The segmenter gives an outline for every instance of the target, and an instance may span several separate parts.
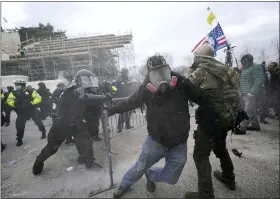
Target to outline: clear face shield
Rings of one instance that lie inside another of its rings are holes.
[[[149,78],[152,85],[158,90],[162,92],[163,92],[167,91],[170,87],[172,78],[171,76],[171,72],[169,67],[168,66],[165,66],[161,67],[155,68],[149,71]]]
[[[98,77],[94,76],[81,76],[80,79],[80,85],[84,88],[98,88],[99,86],[98,81]]]

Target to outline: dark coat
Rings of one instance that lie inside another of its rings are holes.
[[[177,76],[177,83],[176,87],[169,91],[164,93],[156,94],[151,93],[146,87],[146,80],[139,88],[127,101],[122,102],[115,107],[108,109],[108,114],[110,115],[129,111],[138,108],[142,105],[145,104],[147,108],[147,127],[149,135],[153,137],[157,142],[166,147],[171,148],[179,144],[186,142],[188,138],[190,127],[190,118],[188,101],[190,100],[209,110],[208,114],[215,117],[214,108],[214,104],[208,100],[208,98],[199,87],[194,86],[189,80],[172,71],[172,76]]]

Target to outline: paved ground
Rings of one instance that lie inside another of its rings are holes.
[[[74,146],[67,146],[63,144],[58,153],[45,162],[45,167],[41,176],[33,176],[32,171],[33,162],[40,151],[46,143],[46,140],[40,140],[40,134],[31,120],[27,122],[23,146],[16,147],[14,120],[16,115],[12,116],[13,121],[11,127],[2,127],[2,140],[7,145],[7,149],[2,153],[1,162],[1,178],[2,180],[1,185],[2,197],[87,197],[90,191],[108,187],[110,183],[108,172],[108,160],[105,151],[99,148],[103,146],[103,142],[95,142],[94,145],[96,160],[99,164],[104,165],[104,169],[96,168],[89,170],[77,164],[77,152]],[[237,185],[237,191],[229,191],[219,182],[213,179],[216,197],[223,198],[275,198],[279,197],[279,135],[278,124],[276,120],[268,120],[272,124],[262,125],[262,132],[249,131],[247,135],[233,135],[231,140],[228,136],[228,147],[235,166]],[[185,191],[193,191],[197,190],[197,179],[195,166],[192,157],[194,142],[191,129],[190,136],[188,143],[188,161],[179,182],[174,186],[161,183],[157,184],[157,191],[153,194],[148,193],[145,189],[146,179],[142,178],[125,197],[129,198],[133,197],[138,198],[154,198],[158,197],[173,198],[183,198]],[[147,134],[146,129],[146,125],[137,129],[114,138],[111,141],[112,150],[119,154],[112,156],[113,161],[114,179],[115,183],[119,183],[123,175],[136,160],[138,158],[142,144]],[[211,158],[212,169],[219,169],[219,162],[212,153]],[[107,191],[94,197],[105,198],[112,197],[112,191]],[[243,153],[241,158],[234,156],[230,149],[235,148]],[[51,122],[50,119],[43,122],[49,130]],[[192,118],[192,129],[196,128]],[[70,167],[74,167],[70,172],[66,169]],[[159,165],[165,164],[162,160]]]

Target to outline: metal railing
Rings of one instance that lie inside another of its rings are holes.
[[[96,190],[89,193],[89,197],[92,197],[96,195],[107,191],[112,189],[116,187],[114,183],[113,176],[113,167],[111,155],[113,154],[116,155],[118,154],[112,151],[111,150],[111,140],[116,137],[145,125],[146,125],[145,110],[144,112],[143,108],[139,108],[132,111],[126,113],[113,115],[114,116],[108,116],[107,110],[103,110],[103,112],[101,116],[101,121],[102,125],[105,148],[101,147],[102,149],[106,151],[108,157],[109,167],[110,186],[108,188]],[[117,98],[112,100],[114,105],[115,105],[123,101],[128,99],[128,97],[124,97],[126,98]],[[126,122],[130,122],[127,125]],[[128,126],[126,126],[122,125],[124,124]],[[127,128],[122,128],[124,127],[129,127]],[[110,103],[109,106],[111,105]]]

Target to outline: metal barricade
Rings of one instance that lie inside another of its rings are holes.
[[[127,113],[119,114],[114,115],[109,117],[108,116],[107,110],[103,110],[103,112],[101,116],[101,120],[103,132],[104,141],[105,147],[101,147],[102,149],[106,151],[108,159],[109,165],[109,169],[110,185],[108,188],[96,190],[89,193],[89,197],[93,197],[94,196],[112,189],[116,187],[114,183],[113,176],[113,172],[112,157],[111,159],[112,154],[117,155],[117,153],[112,151],[111,150],[111,139],[112,139],[123,134],[131,131],[144,125],[146,125],[145,112],[143,107],[136,109]],[[123,101],[128,99],[128,97],[124,97],[126,98],[117,98],[112,100],[113,105],[115,105]],[[128,128],[122,128],[120,132],[120,127],[130,127]],[[126,126],[123,126],[124,123]]]

